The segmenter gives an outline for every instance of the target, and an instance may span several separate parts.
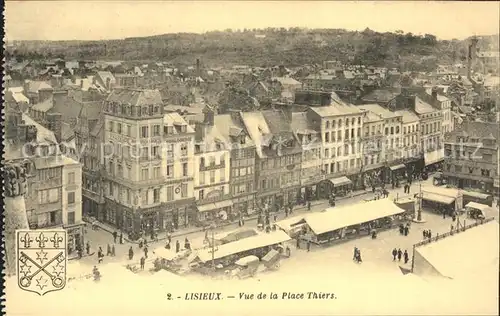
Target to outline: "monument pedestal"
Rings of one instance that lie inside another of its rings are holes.
[[[4,218],[5,228],[4,232],[5,244],[5,273],[9,276],[16,274],[16,260],[17,256],[16,251],[16,230],[21,229],[29,229],[24,195],[13,197],[4,197]]]

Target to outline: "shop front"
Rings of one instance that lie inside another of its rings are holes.
[[[251,194],[249,195],[236,197],[232,199],[233,205],[233,212],[238,214],[242,214],[249,215],[255,212],[255,201],[254,196],[255,195]]]
[[[218,201],[220,202],[208,203],[197,205],[198,214],[197,212],[197,219],[200,224],[208,224],[219,221],[233,220],[232,215],[233,202],[230,200]]]
[[[442,164],[444,160],[444,147],[443,149],[439,149],[431,152],[424,153],[424,157],[425,167],[428,172],[434,172],[442,169]]]
[[[406,168],[405,164],[396,164],[389,166],[389,171],[388,169],[390,181],[391,183],[395,183],[397,185],[400,183],[404,183],[406,180]]]
[[[323,180],[320,184],[320,189],[322,198],[328,199],[333,194],[337,196],[344,196],[348,194],[352,189],[352,181],[345,176],[341,176],[341,177]]]
[[[85,223],[79,223],[81,224],[77,224],[67,225],[63,227],[67,232],[67,244],[68,254],[72,254],[79,246],[83,251],[85,244],[84,235],[84,231]]]
[[[321,176],[316,176],[310,177],[306,179],[301,180],[301,187],[300,191],[301,197],[302,197],[307,201],[316,200],[320,198],[320,194],[319,185],[321,181],[325,179],[325,175],[319,175]]]

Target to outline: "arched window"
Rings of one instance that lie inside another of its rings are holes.
[[[353,126],[355,123],[355,118],[352,118],[351,123]]]

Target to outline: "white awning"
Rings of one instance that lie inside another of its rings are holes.
[[[455,198],[447,196],[437,194],[426,192],[422,192],[422,199],[434,202],[448,205],[454,202],[455,200]]]
[[[311,214],[305,217],[306,222],[313,232],[317,235],[347,227],[368,222],[379,219],[404,213],[405,211],[394,204],[392,200],[386,198],[363,203],[358,203],[353,205],[349,205],[331,209],[324,212]]]
[[[232,206],[233,204],[234,203],[230,200],[225,200],[223,201],[217,202],[215,203],[216,209],[219,209]]]
[[[285,232],[280,230],[274,232],[261,234],[225,244],[221,245],[215,247],[214,251],[213,259],[217,259],[226,257],[230,255],[238,254],[249,250],[256,249],[285,242],[291,239]],[[206,262],[212,259],[212,249],[202,249],[198,251],[197,256],[201,262]]]
[[[340,186],[350,184],[352,183],[350,179],[345,176],[343,176],[341,177],[328,180],[335,186]]]
[[[197,206],[198,211],[201,212],[211,211],[217,209],[216,204],[214,203],[210,203],[206,204]]]
[[[480,210],[484,213],[485,212],[490,210],[491,208],[491,207],[487,205],[474,202],[469,202],[466,206],[466,208],[470,208]]]
[[[392,171],[398,170],[406,167],[405,166],[404,164],[397,164],[399,165],[391,166],[390,169]]]
[[[424,153],[424,157],[425,165],[427,166],[444,160],[444,149],[445,148],[441,149],[427,153]]]
[[[166,249],[162,247],[156,248],[153,252],[156,256],[167,260],[174,260],[177,256],[178,254],[172,250]]]

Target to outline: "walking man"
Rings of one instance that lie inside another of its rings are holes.
[[[140,266],[141,270],[144,270],[145,262],[145,258],[143,257],[141,257],[140,262]]]
[[[356,246],[354,247],[353,260],[357,260],[357,256],[358,252],[359,251],[357,247]]]
[[[118,235],[116,231],[114,231],[113,234],[114,243],[116,243],[117,238],[117,234]]]
[[[409,260],[409,255],[406,249],[404,252],[404,263],[407,264]]]
[[[296,248],[299,249],[300,249],[300,236],[298,236],[296,240]]]
[[[134,253],[132,247],[132,245],[129,249],[129,260],[132,260],[134,255]]]
[[[120,244],[123,244],[123,232],[120,232]]]
[[[145,258],[148,258],[148,247],[146,246],[145,245],[144,250]]]
[[[392,252],[393,257],[393,261],[396,261],[396,257],[398,253],[397,249],[395,247]]]
[[[402,252],[400,248],[399,247],[397,255],[398,259],[398,261],[401,261],[402,256]]]
[[[90,245],[88,241],[87,241],[86,245],[86,249],[87,255],[90,255]]]
[[[176,242],[176,252],[177,254],[180,250],[180,244],[178,240]]]

